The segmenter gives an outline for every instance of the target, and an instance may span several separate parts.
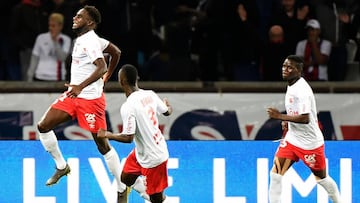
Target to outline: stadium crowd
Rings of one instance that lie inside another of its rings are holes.
[[[286,56],[293,54],[302,55],[307,62],[305,71],[311,73],[308,80],[329,81],[345,81],[348,66],[356,61],[358,70],[360,33],[360,3],[356,0],[217,0],[108,0],[101,1],[90,0],[15,0],[11,1],[1,1],[1,14],[4,24],[0,32],[0,80],[33,81],[26,78],[26,73],[29,68],[36,38],[49,30],[48,20],[51,13],[61,13],[64,17],[62,33],[73,40],[75,36],[72,30],[72,19],[78,9],[84,5],[95,5],[102,14],[102,21],[96,31],[99,35],[111,41],[121,49],[122,54],[119,66],[129,63],[138,67],[141,80],[150,81],[281,81],[281,65]],[[71,53],[66,59],[66,68],[69,69]],[[299,42],[305,40],[299,49]],[[317,32],[316,40],[312,35]]]

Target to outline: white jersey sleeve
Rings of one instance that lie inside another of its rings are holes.
[[[40,46],[42,39],[40,38],[44,38],[43,35],[45,34],[41,34],[37,36],[35,42],[34,46],[32,50],[32,54],[36,56],[40,56],[41,52],[41,46]],[[49,43],[48,41],[47,43]],[[50,53],[50,50],[49,51]]]
[[[121,108],[120,113],[122,118],[123,124],[122,134],[131,135],[131,134],[135,134],[136,126],[136,120],[134,108],[128,103],[124,103]]]
[[[101,50],[104,51],[109,44],[110,42],[107,40],[103,38],[99,38],[100,43],[101,47]]]
[[[163,101],[164,100],[161,100],[159,96],[153,92],[155,101],[156,101],[157,105],[157,112],[161,114],[166,113],[168,110],[168,108]]]

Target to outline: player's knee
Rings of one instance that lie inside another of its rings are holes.
[[[99,152],[103,155],[104,155],[111,150],[106,150],[103,146],[99,146],[98,144],[97,148]]]
[[[136,176],[128,175],[127,174],[123,172],[121,175],[121,182],[122,182],[129,187],[133,186],[134,185],[137,178]]]
[[[98,151],[103,155],[104,155],[110,151],[111,150],[111,146],[109,144],[106,140],[103,139],[105,138],[98,138],[94,133],[92,134],[95,142],[97,146]]]
[[[312,172],[314,175],[316,179],[316,180],[320,180],[325,178],[327,177],[326,170],[312,170]]]
[[[97,148],[99,152],[103,155],[107,154],[111,149],[112,148],[108,145],[102,142],[96,142]]]
[[[164,199],[163,194],[161,193],[158,193],[150,195],[150,199],[152,203],[162,203]]]
[[[46,125],[45,126],[43,122],[39,122],[37,125],[38,131],[41,133],[45,133],[51,130],[52,129],[49,129]]]
[[[133,182],[127,180],[121,179],[121,183],[122,181],[126,186],[130,187],[134,184],[130,184]]]
[[[272,169],[271,170],[272,172],[277,173],[281,173],[281,167],[279,163],[278,162],[274,162],[273,165]]]

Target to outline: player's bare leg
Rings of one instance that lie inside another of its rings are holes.
[[[274,164],[270,173],[270,180],[269,195],[269,199],[270,203],[280,203],[281,194],[282,190],[282,177],[295,161],[291,161],[293,160],[283,158],[275,157],[274,162]]]
[[[42,144],[46,151],[50,153],[56,164],[56,168],[55,172],[52,177],[49,178],[46,183],[47,187],[57,183],[60,179],[60,178],[69,174],[71,170],[69,166],[66,162],[62,154],[58,145],[58,141],[56,135],[52,129],[59,124],[71,119],[69,115],[66,112],[56,109],[49,108],[42,118],[38,124],[38,130],[40,135],[39,137]]]

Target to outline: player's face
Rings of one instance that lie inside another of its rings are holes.
[[[122,69],[121,68],[118,74],[118,81],[120,85],[121,88],[123,88],[123,84],[124,78],[125,77]]]
[[[288,81],[293,79],[299,77],[301,74],[297,68],[296,67],[294,63],[290,60],[286,59],[283,64],[282,69],[282,75],[283,79]]]
[[[94,23],[89,16],[85,9],[80,9],[77,13],[73,18],[73,23],[72,27],[73,31],[77,33],[81,33],[81,31],[86,29],[92,23]]]

